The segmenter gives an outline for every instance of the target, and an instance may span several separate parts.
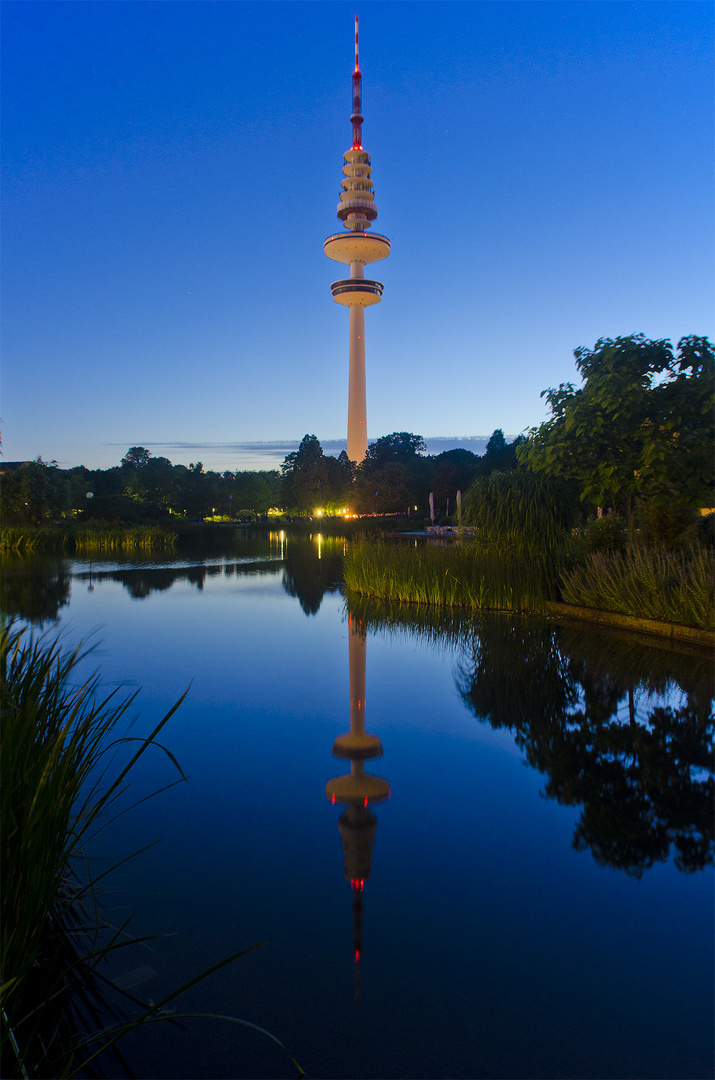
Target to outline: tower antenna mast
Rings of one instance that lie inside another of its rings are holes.
[[[364,118],[361,112],[361,74],[359,68],[358,39],[358,16],[355,16],[355,65],[352,78],[353,90],[353,111],[351,116],[351,120],[353,127],[353,149],[362,149],[362,123]]]

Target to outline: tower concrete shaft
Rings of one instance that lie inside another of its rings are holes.
[[[350,306],[348,409],[347,454],[350,461],[359,462],[365,457],[367,449],[367,420],[365,352],[365,311],[362,305],[354,304]]]
[[[390,252],[390,240],[376,233],[365,233],[377,216],[371,177],[371,163],[369,155],[362,146],[361,77],[358,54],[358,17],[355,21],[355,65],[352,78],[352,146],[343,156],[343,179],[337,213],[347,231],[329,236],[323,243],[326,256],[350,266],[350,278],[332,282],[331,289],[334,301],[350,308],[349,373],[347,454],[350,459],[358,463],[363,460],[367,450],[364,308],[380,301],[383,289],[382,283],[364,277],[364,265],[386,258]]]

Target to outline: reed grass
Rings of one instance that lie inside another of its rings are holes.
[[[36,551],[51,552],[62,552],[67,550],[67,545],[70,534],[68,530],[42,526],[3,526],[0,530],[0,550],[4,553],[32,553]]]
[[[4,1075],[46,1075],[50,1061],[67,1061],[67,1033],[83,1004],[72,991],[80,958],[88,974],[107,949],[97,951],[96,919],[90,914],[99,877],[89,878],[82,870],[84,851],[126,790],[130,771],[150,746],[160,748],[184,777],[172,753],[156,739],[184,697],[175,704],[145,739],[115,734],[137,694],[120,699],[117,689],[102,697],[96,675],[76,685],[72,676],[86,651],[64,651],[57,640],[49,643],[9,624],[0,631],[0,706],[2,722],[0,756],[2,833],[0,841],[0,872],[2,876],[0,939],[3,1005],[0,1051]],[[112,777],[110,770],[115,750],[122,745],[129,751],[127,762]]]
[[[156,526],[115,526],[99,523],[82,526],[58,527],[38,526],[4,526],[0,531],[0,551],[22,554],[45,552],[57,553],[142,550],[174,548],[177,541],[177,534]]]
[[[715,555],[707,548],[696,548],[682,554],[638,547],[630,554],[615,552],[593,552],[567,570],[557,564],[553,548],[541,554],[535,548],[510,553],[502,544],[496,550],[480,542],[451,542],[445,546],[383,542],[361,541],[350,548],[344,562],[344,576],[348,589],[359,595],[395,602],[484,610],[520,612],[547,612],[550,600],[560,599],[569,604],[656,621],[709,630],[715,629]]]
[[[155,526],[114,527],[98,526],[85,526],[74,530],[72,535],[75,551],[109,551],[146,550],[158,548],[163,549],[176,547],[177,534]]]
[[[545,611],[549,597],[548,576],[539,561],[521,554],[509,555],[482,549],[473,542],[452,542],[447,546],[420,544],[415,547],[405,543],[359,542],[345,555],[344,576],[348,588],[358,594],[394,601],[482,610],[521,611]]]
[[[108,823],[127,809],[125,797],[133,767],[151,747],[164,753],[175,766],[178,782],[185,777],[173,754],[157,738],[186,695],[182,696],[145,738],[126,734],[128,713],[137,693],[122,698],[120,688],[102,696],[97,675],[80,682],[74,678],[86,651],[62,649],[59,640],[39,639],[11,623],[0,628],[0,811],[3,817],[0,838],[0,942],[2,1010],[0,1014],[0,1075],[5,1078],[97,1076],[98,1059],[115,1052],[120,1037],[139,1025],[180,1016],[165,1006],[201,979],[258,946],[232,954],[154,1004],[143,1005],[131,1016],[119,1016],[102,992],[100,967],[113,950],[142,941],[125,933],[127,924],[113,929],[104,924],[98,905],[97,886],[126,859],[99,874],[91,874],[86,848]],[[282,1047],[303,1075],[294,1057],[270,1032],[262,1032]],[[256,1028],[251,1022],[228,1016],[230,1022]]]
[[[563,572],[561,576],[561,596],[566,603],[652,620],[672,623],[709,630],[715,629],[715,554],[706,548],[697,548],[681,553],[667,552],[661,549],[636,548],[629,554],[597,552],[587,556],[583,563]]]

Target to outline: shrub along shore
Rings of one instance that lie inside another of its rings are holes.
[[[474,535],[449,542],[420,544],[358,543],[345,557],[345,581],[354,592],[387,600],[485,610],[536,613],[562,612],[565,603],[576,618],[588,617],[588,612],[608,613],[619,620],[629,618],[649,623],[649,633],[660,623],[664,634],[672,636],[678,626],[712,636],[715,627],[715,556],[712,539],[712,518],[700,517],[693,508],[640,505],[640,527],[637,514],[608,514],[585,520],[573,483],[520,468],[476,480],[463,500],[464,519]]]

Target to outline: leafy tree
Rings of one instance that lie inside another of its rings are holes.
[[[301,512],[309,512],[323,504],[323,486],[327,487],[327,470],[321,444],[315,435],[306,434],[300,444],[298,450],[286,456],[281,467],[283,478],[283,499],[285,507],[296,508]]]
[[[353,487],[356,471],[355,463],[348,458],[346,451],[342,451],[337,458],[330,456],[324,457],[327,482],[327,493],[323,501],[326,508],[331,512],[338,512],[343,508],[350,505],[353,495]]]
[[[479,460],[476,472],[477,477],[488,476],[495,472],[509,471],[517,467],[517,448],[525,441],[524,436],[519,436],[511,443],[507,443],[502,429],[495,429],[488,442],[483,456]]]
[[[642,496],[661,502],[676,501],[687,505],[712,504],[713,480],[713,422],[715,355],[707,338],[682,338],[675,354],[669,340],[648,340],[642,334],[597,341],[594,350],[579,348],[574,353],[583,384],[578,390],[570,383],[543,392],[552,414],[549,420],[531,431],[529,440],[517,449],[517,459],[535,471],[577,482],[582,500],[592,504],[623,509],[629,518],[629,533],[632,539],[636,498]]]
[[[379,512],[405,512],[410,505],[420,505],[426,508],[432,474],[432,461],[424,455],[426,446],[422,437],[408,432],[396,432],[382,437],[369,446],[365,457],[359,468],[355,491],[356,508],[365,513],[374,512],[376,504]]]
[[[49,519],[61,516],[70,508],[70,488],[66,473],[59,469],[56,460],[48,464],[40,456],[34,461],[24,462],[13,468],[4,467],[0,489],[0,508],[4,523],[39,524]]]
[[[147,465],[152,455],[148,449],[139,446],[135,446],[128,449],[127,453],[121,460],[121,466],[128,468],[142,468]]]
[[[432,480],[431,489],[434,493],[435,507],[446,510],[447,500],[450,499],[450,508],[453,513],[456,507],[456,492],[460,491],[465,494],[475,477],[481,458],[465,448],[457,448],[443,452],[432,459]]]
[[[139,522],[144,516],[143,505],[126,493],[127,469],[117,466],[104,470],[90,470],[82,466],[71,469],[67,474],[70,493],[70,505],[72,510],[79,513],[83,519],[99,519],[127,523]],[[87,492],[92,492],[93,499],[87,499]]]
[[[203,466],[201,462],[191,463],[188,467],[180,466],[175,466],[177,482],[177,498],[181,511],[191,518],[203,518],[210,513],[213,505],[212,496],[209,490],[209,484],[207,476],[203,473]]]
[[[419,454],[426,453],[426,444],[421,436],[405,432],[396,432],[379,438],[375,443],[369,444],[362,466],[364,473],[368,474],[374,470],[388,464],[396,463],[408,465],[413,463]]]
[[[404,463],[391,462],[378,466],[373,466],[368,473],[361,471],[354,492],[355,509],[360,513],[367,514],[376,513],[406,512],[407,508],[421,500],[416,492],[413,474]]]
[[[232,508],[234,515],[243,509],[249,509],[258,514],[264,514],[271,508],[281,504],[281,479],[278,470],[268,471],[240,471],[233,474],[223,474],[225,497],[231,496]]]
[[[713,443],[715,439],[715,426],[713,412],[715,405],[715,352],[707,338],[691,336],[679,340],[677,353],[668,369],[667,376],[652,387],[652,438],[644,440],[643,459],[640,468],[641,477],[654,501],[662,505],[678,502],[687,506],[713,505]]]
[[[176,501],[178,493],[178,486],[172,463],[165,457],[155,457],[143,447],[132,447],[122,459],[121,466],[124,494],[142,504],[142,512],[149,516],[156,516],[167,512]]]

